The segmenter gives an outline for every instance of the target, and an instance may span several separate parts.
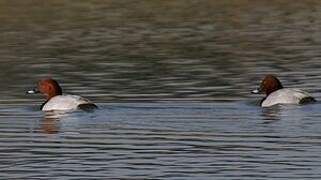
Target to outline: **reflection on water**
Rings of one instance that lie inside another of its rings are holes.
[[[80,2],[59,0],[53,1],[0,1],[0,35],[0,85],[0,179],[148,179],[304,179],[311,178],[320,179],[320,103],[303,106],[278,106],[270,108],[261,108],[255,105],[262,97],[250,95],[250,90],[256,88],[263,75],[276,74],[286,87],[301,87],[308,91],[317,99],[321,99],[320,82],[321,2],[312,0],[299,2],[275,0],[271,1],[260,0],[200,1],[187,0],[163,1],[120,1],[116,0],[104,1],[89,0]],[[44,100],[39,96],[26,96],[24,92],[34,86],[38,80],[50,76],[57,79],[65,92],[83,95],[97,103],[101,108],[92,113],[80,112],[58,114],[40,112],[39,107]]]
[[[266,180],[284,177],[293,178],[320,177],[320,135],[319,120],[311,116],[320,116],[320,104],[316,104],[305,106],[282,107],[274,112],[262,114],[262,109],[245,103],[230,102],[226,103],[171,103],[134,103],[100,104],[101,108],[93,113],[78,112],[57,115],[53,113],[45,114],[31,110],[30,106],[26,108],[1,107],[0,142],[1,146],[0,151],[2,162],[0,176],[6,179],[10,178],[31,179],[39,177],[69,179],[78,178],[93,179],[106,178],[127,179],[133,177],[137,179],[175,179],[179,178],[188,179],[210,179],[214,178],[225,179],[259,179],[264,176]],[[267,118],[271,114],[278,116],[279,120]]]
[[[63,117],[68,115],[68,112],[62,111],[47,111],[49,112],[44,112],[44,116],[42,122],[41,120],[40,125],[39,132],[43,133],[50,134],[58,133],[59,131],[59,125],[60,121]]]
[[[274,121],[275,120],[280,120],[281,118],[281,114],[280,114],[282,110],[281,106],[283,105],[278,105],[276,106],[275,106],[267,108],[262,108],[262,116],[263,116],[265,120],[269,121],[270,120]]]

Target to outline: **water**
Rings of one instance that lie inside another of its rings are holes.
[[[99,1],[91,0],[79,2],[57,0],[52,2],[34,1],[0,1],[0,35],[0,85],[0,175],[1,179],[193,179],[321,179],[321,142],[320,103],[303,106],[278,106],[270,108],[260,108],[257,103],[261,97],[249,94],[266,74],[276,74],[286,87],[301,87],[308,91],[317,99],[321,100],[320,75],[321,16],[320,1],[293,2],[288,0],[262,1],[179,1]],[[100,109],[92,113],[78,111],[71,113],[44,113],[38,110],[43,100],[40,96],[25,95],[25,91],[33,87],[38,80],[46,77],[52,77],[58,80],[66,93],[80,94],[96,102]]]

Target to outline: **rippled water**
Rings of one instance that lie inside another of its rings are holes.
[[[289,0],[259,1],[236,0],[220,1],[180,1],[138,1],[134,0],[86,1],[0,1],[0,70],[0,145],[0,179],[247,179],[321,179],[321,142],[320,103],[303,106],[280,106],[269,108],[259,108],[257,103],[261,97],[248,94],[256,86],[265,74],[276,74],[285,86],[306,88],[316,99],[321,100],[320,86],[321,2],[312,0],[295,2]],[[43,99],[39,96],[27,96],[24,92],[35,85],[38,79],[52,77],[59,81],[66,93],[80,94],[96,102],[100,108],[92,113],[78,111],[71,113],[45,113],[38,111]]]

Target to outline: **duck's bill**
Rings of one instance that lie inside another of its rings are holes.
[[[25,93],[30,94],[35,94],[40,92],[36,89],[32,89],[34,90],[29,90]]]
[[[261,91],[258,89],[256,89],[250,92],[253,94],[260,94]]]

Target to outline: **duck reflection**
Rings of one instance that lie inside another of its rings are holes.
[[[266,121],[265,123],[269,123],[279,120],[281,120],[281,113],[282,107],[280,105],[276,105],[276,106],[266,108],[262,108],[262,114],[263,120],[267,120]]]
[[[47,111],[49,112],[45,112],[44,116],[40,124],[39,132],[47,134],[55,134],[59,132],[60,126],[60,121],[62,117],[66,116],[66,112],[60,111]]]

